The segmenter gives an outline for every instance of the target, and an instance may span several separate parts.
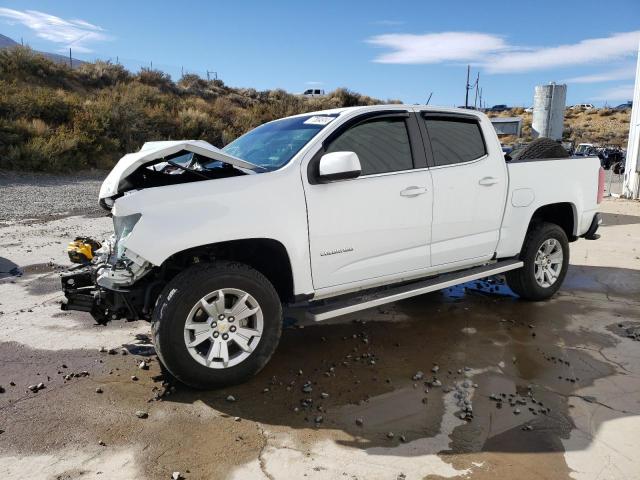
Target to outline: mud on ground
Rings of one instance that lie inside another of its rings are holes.
[[[0,228],[0,255],[18,270],[0,277],[0,424],[0,473],[5,478],[76,478],[163,479],[178,471],[184,479],[253,478],[373,479],[470,478],[622,479],[640,477],[640,342],[628,335],[640,323],[640,203],[606,201],[601,241],[572,243],[572,263],[566,283],[553,301],[526,304],[496,285],[478,282],[370,310],[327,324],[287,328],[274,358],[260,374],[246,384],[206,393],[186,388],[164,373],[150,344],[148,324],[115,322],[100,328],[83,314],[59,312],[58,270],[65,262],[63,246],[77,231],[97,236],[108,234],[110,219],[72,217]],[[45,387],[35,392],[28,389],[41,383]]]

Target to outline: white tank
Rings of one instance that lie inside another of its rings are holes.
[[[541,137],[547,137],[556,140],[561,140],[563,131],[564,121],[564,115],[566,99],[566,92],[567,86],[564,84],[558,85],[553,82],[547,85],[540,85],[535,87],[534,103],[533,108],[532,133],[534,138]]]

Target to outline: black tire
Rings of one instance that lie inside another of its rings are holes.
[[[534,301],[546,300],[555,294],[562,284],[567,272],[569,261],[569,244],[566,233],[560,226],[550,223],[542,222],[534,225],[528,232],[519,258],[524,262],[523,268],[507,272],[506,277],[507,283],[511,289],[523,299]],[[563,257],[562,266],[558,278],[550,287],[544,287],[538,284],[535,278],[535,260],[536,254],[544,242],[549,239],[557,239],[562,249]]]
[[[279,297],[272,284],[259,272],[245,264],[226,261],[217,261],[212,263],[194,265],[177,275],[165,288],[157,300],[152,319],[152,329],[155,347],[161,361],[170,373],[186,385],[199,389],[210,389],[243,382],[250,378],[262,369],[275,351],[281,335],[283,320],[282,307]],[[205,295],[223,288],[236,288],[248,293],[259,303],[262,310],[264,325],[262,335],[252,353],[241,363],[225,368],[214,369],[201,364],[191,356],[185,343],[184,334],[185,324],[190,311]]]
[[[516,152],[511,154],[511,156],[514,161],[534,159],[551,158],[565,158],[569,157],[569,154],[561,144],[554,140],[544,137],[540,137],[520,149]]]

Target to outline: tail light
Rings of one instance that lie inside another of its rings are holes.
[[[604,196],[605,180],[605,173],[604,169],[601,167],[599,168],[598,183],[597,202],[599,205],[602,201]]]

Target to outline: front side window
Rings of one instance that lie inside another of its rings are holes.
[[[475,120],[457,119],[425,118],[424,120],[426,125],[436,166],[448,165],[476,160],[486,154],[486,150],[479,124]]]
[[[367,175],[409,170],[413,168],[413,163],[408,133],[405,120],[401,118],[386,117],[386,118],[375,118],[356,125],[345,131],[328,146],[326,153],[341,151],[355,152],[358,156],[361,164],[362,176]]]
[[[337,115],[309,115],[282,119],[262,125],[248,132],[227,145],[222,150],[229,154],[263,168],[267,171],[275,170],[284,166],[319,132],[335,119]]]

